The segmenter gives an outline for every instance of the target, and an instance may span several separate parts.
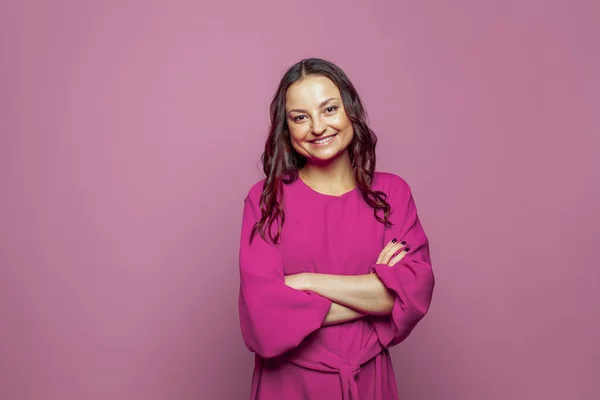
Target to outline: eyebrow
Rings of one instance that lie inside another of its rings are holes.
[[[334,98],[329,98],[319,104],[319,108],[321,108],[333,100],[339,100],[339,98],[332,97]],[[290,113],[295,112],[300,113],[306,113],[306,111],[301,109],[293,109],[287,112]]]

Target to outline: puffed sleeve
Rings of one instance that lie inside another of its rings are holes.
[[[370,268],[394,295],[395,299],[391,315],[370,318],[373,324],[382,346],[389,347],[393,346],[404,340],[428,311],[431,302],[434,285],[434,276],[432,270],[429,249],[429,241],[421,225],[409,185],[401,178],[395,175],[389,175],[390,180],[387,191],[391,208],[390,221],[393,225],[385,229],[384,244],[395,238],[400,242],[405,241],[410,250],[403,259],[392,267],[385,264],[376,264]]]
[[[263,239],[257,231],[251,244],[250,237],[253,225],[260,219],[259,201],[261,190],[257,183],[250,191],[245,199],[243,213],[239,259],[240,284],[239,299],[239,314],[242,336],[248,349],[264,358],[271,358],[282,354],[296,347],[310,334],[320,328],[332,304],[330,300],[313,293],[302,292],[285,285],[280,246]],[[278,228],[273,223],[273,231]]]

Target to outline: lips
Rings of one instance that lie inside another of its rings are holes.
[[[336,136],[337,134],[338,133],[328,136],[315,139],[310,141],[310,143],[320,144],[325,143],[330,139]]]

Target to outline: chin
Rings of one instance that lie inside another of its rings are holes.
[[[306,157],[309,162],[320,164],[331,162],[337,159],[342,155],[343,155],[346,150],[347,149],[343,149],[338,151],[337,151],[326,154],[312,154]]]

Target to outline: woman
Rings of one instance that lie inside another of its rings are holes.
[[[404,340],[429,309],[434,283],[427,238],[420,223],[409,186],[397,175],[374,171],[376,137],[365,122],[365,111],[356,90],[340,68],[322,59],[306,59],[292,66],[286,73],[271,104],[271,127],[262,158],[266,179],[254,185],[245,199],[240,246],[240,286],[239,309],[242,334],[247,347],[256,354],[251,399],[270,400],[319,399],[386,400],[398,398],[392,365],[388,349]]]

